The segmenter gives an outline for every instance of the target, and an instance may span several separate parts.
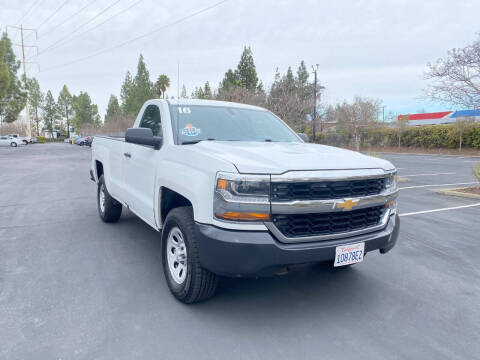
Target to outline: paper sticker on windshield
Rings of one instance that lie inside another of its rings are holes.
[[[189,136],[196,136],[200,135],[201,131],[199,128],[197,128],[191,124],[186,124],[184,128],[182,130],[182,135]]]

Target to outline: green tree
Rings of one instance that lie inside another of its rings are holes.
[[[122,113],[122,111],[118,101],[118,98],[114,95],[112,93],[109,100],[105,117],[105,123],[110,122],[116,118]]]
[[[19,114],[26,105],[26,95],[25,82],[21,80],[17,77],[17,72],[20,66],[20,62],[16,58],[11,46],[11,42],[6,33],[3,33],[0,39],[0,119],[8,122],[12,122],[16,120]]]
[[[39,110],[43,107],[44,95],[41,91],[40,86],[36,78],[27,79],[27,85],[29,108],[31,117],[35,120],[34,124],[35,132],[39,137],[40,133],[40,123]]]
[[[58,111],[61,118],[65,120],[65,125],[67,137],[70,137],[70,121],[73,115],[73,98],[68,89],[66,85],[64,85],[60,93],[57,101],[58,107]]]
[[[207,81],[204,86],[203,93],[204,99],[212,99],[213,97],[213,96],[209,82]]]
[[[122,112],[126,115],[136,115],[134,91],[134,83],[130,72],[128,70],[122,85],[120,95]]]
[[[134,101],[134,114],[137,114],[143,105],[146,101],[156,97],[154,86],[150,79],[148,70],[144,61],[143,55],[140,55],[139,60],[137,66],[137,72],[135,77],[133,81],[134,85],[133,87]]]
[[[79,96],[73,96],[73,107],[75,115],[73,119],[74,128],[78,129],[87,124],[91,124],[96,126],[100,124],[100,118],[98,113],[98,109],[97,105],[92,103],[91,99],[87,92],[80,92]]]
[[[258,82],[258,78],[251,48],[245,46],[235,73],[236,77],[240,83],[242,87],[243,87],[254,92],[257,88]]]
[[[228,70],[225,74],[223,79],[219,87],[219,91],[227,91],[234,87],[241,86],[241,84],[236,74],[232,69],[228,69]]]
[[[187,97],[187,91],[185,85],[183,85],[182,88],[181,95],[180,93],[180,98],[186,99]]]
[[[297,81],[299,85],[299,86],[303,86],[307,85],[309,76],[306,66],[303,60],[302,60],[297,70]]]
[[[57,121],[59,118],[57,105],[53,96],[50,90],[48,90],[45,99],[42,110],[43,114],[43,118],[47,129],[53,139],[53,132],[57,124]]]
[[[196,87],[194,91],[192,92],[191,97],[194,99],[205,99],[205,95],[203,90],[202,87]]]
[[[154,86],[155,88],[155,90],[159,97],[161,96],[164,98],[165,98],[165,94],[168,87],[170,87],[170,80],[168,76],[164,74],[161,74],[157,79]]]

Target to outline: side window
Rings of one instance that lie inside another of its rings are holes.
[[[141,120],[139,127],[146,128],[151,128],[154,136],[162,136],[161,129],[161,119],[160,112],[158,106],[154,105],[150,105],[146,107]]]

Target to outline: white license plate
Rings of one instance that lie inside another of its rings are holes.
[[[362,243],[351,244],[347,245],[339,246],[336,247],[336,252],[334,264],[334,268],[335,267],[348,265],[364,261],[363,260],[364,250],[365,245],[363,241]]]

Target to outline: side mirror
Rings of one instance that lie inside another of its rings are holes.
[[[309,141],[309,140],[308,136],[304,133],[297,133],[297,134],[304,142],[308,143]]]
[[[133,143],[141,145],[152,146],[155,150],[159,150],[162,144],[162,137],[157,136],[153,136],[152,129],[148,128],[130,128],[126,130],[125,141],[129,143]]]

